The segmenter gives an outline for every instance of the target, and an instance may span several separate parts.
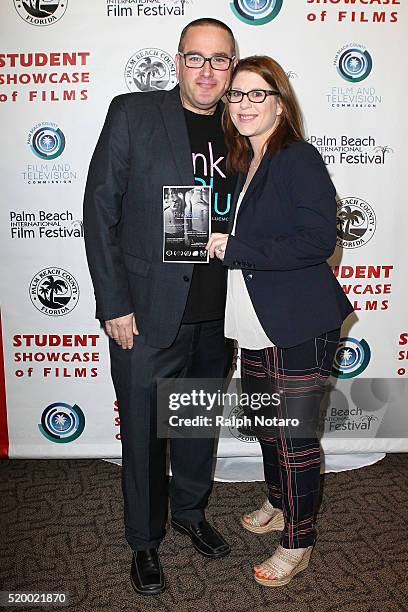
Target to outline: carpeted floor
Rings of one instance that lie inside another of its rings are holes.
[[[14,460],[0,463],[1,540],[0,545],[0,590],[69,592],[71,605],[57,609],[81,612],[140,612],[151,611],[182,612],[262,612],[266,611],[305,612],[389,612],[408,611],[408,454],[391,454],[378,464],[360,470],[325,475],[318,524],[319,538],[308,570],[294,579],[289,586],[273,589],[258,586],[253,579],[250,566],[272,554],[278,535],[254,536],[241,528],[238,520],[242,511],[255,508],[263,498],[263,487],[261,483],[215,484],[208,515],[232,545],[231,556],[217,561],[204,559],[190,547],[188,539],[169,531],[160,550],[167,580],[167,591],[159,597],[144,598],[136,595],[129,582],[130,552],[123,537],[120,470],[118,466],[98,460]],[[26,606],[24,610],[56,609]],[[4,608],[9,612],[19,608]]]

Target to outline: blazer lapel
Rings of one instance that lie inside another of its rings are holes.
[[[269,155],[265,153],[257,170],[251,181],[251,182],[246,191],[238,212],[238,217],[239,217],[249,198],[267,171],[269,166],[270,160]],[[228,234],[231,231],[233,226],[237,201],[246,179],[246,175],[240,173],[237,183],[231,208],[231,215],[228,227]]]
[[[247,189],[244,197],[240,207],[240,212],[246,204],[249,197],[254,191],[267,171],[270,161],[269,154],[265,153],[258,168],[249,185]]]
[[[166,92],[161,107],[162,116],[168,135],[171,149],[173,154],[174,160],[180,176],[180,185],[195,185],[191,149],[179,92],[179,88],[177,85],[173,90]]]

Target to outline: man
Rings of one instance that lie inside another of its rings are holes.
[[[226,232],[233,180],[225,171],[226,152],[220,121],[220,99],[228,87],[235,59],[235,45],[232,31],[222,22],[207,18],[191,22],[182,32],[176,62],[179,85],[174,90],[117,96],[112,102],[90,166],[84,202],[84,222],[87,255],[97,302],[96,317],[103,321],[110,340],[111,370],[119,406],[122,446],[122,473],[126,538],[133,551],[131,578],[135,590],[142,594],[157,594],[164,590],[165,584],[157,549],[164,536],[167,512],[166,442],[156,436],[156,379],[184,376],[191,378],[219,378],[225,376],[231,364],[232,346],[224,339],[223,324],[226,284],[225,272],[217,259],[207,264],[163,263],[163,186],[211,185],[212,189],[212,231]],[[189,537],[197,551],[207,557],[219,558],[229,554],[230,548],[222,537],[206,520],[204,514],[211,488],[211,472],[214,439],[171,439],[170,456],[173,476],[169,487],[173,528]]]

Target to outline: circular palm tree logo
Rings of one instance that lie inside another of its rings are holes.
[[[79,437],[85,429],[85,417],[83,412],[77,404],[72,405],[67,403],[57,402],[46,407],[41,416],[41,421],[38,425],[40,432],[50,441],[58,443],[66,443],[71,442]]]
[[[352,378],[357,376],[363,372],[368,366],[371,356],[370,347],[365,339],[358,340],[351,337],[345,337],[340,339],[334,359],[332,373],[336,378]]]
[[[282,8],[283,0],[233,0],[230,5],[232,10],[238,19],[250,25],[263,25],[273,20],[278,14]]]
[[[172,89],[177,83],[175,63],[171,56],[164,50],[153,48],[146,48],[138,51],[129,58],[125,68],[125,78],[128,89],[132,92],[142,92]]]
[[[65,137],[62,131],[56,124],[48,123],[42,123],[33,127],[30,132],[28,140],[32,151],[39,158],[46,160],[51,160],[60,156],[63,152],[65,148]]]
[[[360,247],[366,244],[374,235],[376,228],[376,216],[374,210],[368,202],[356,197],[348,197],[337,201],[337,245],[343,248],[352,249]]]
[[[339,51],[336,57],[336,64],[339,75],[348,82],[356,83],[362,81],[368,77],[372,69],[372,58],[369,52],[363,47],[357,47],[349,45]]]
[[[72,311],[75,307],[79,298],[79,287],[75,278],[68,272],[60,268],[46,268],[35,275],[30,284],[30,297],[33,304],[38,310],[44,314],[51,316],[60,316],[65,315]]]
[[[60,19],[64,14],[67,8],[68,0],[14,0],[15,8],[22,19],[31,25],[42,26],[51,25]]]

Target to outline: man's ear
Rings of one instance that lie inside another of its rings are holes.
[[[177,53],[174,58],[176,66],[176,75],[178,80],[179,80],[179,76],[180,62],[180,57],[179,53]]]
[[[230,72],[229,85],[231,85],[232,80],[232,76],[235,68],[239,60],[237,59],[239,58],[234,58],[233,62],[231,63]]]

